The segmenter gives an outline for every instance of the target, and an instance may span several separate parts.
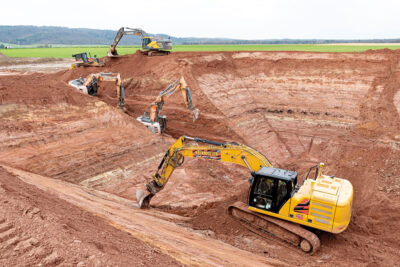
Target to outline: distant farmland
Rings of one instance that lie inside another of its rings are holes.
[[[175,45],[172,51],[176,52],[187,51],[301,51],[324,52],[362,52],[371,49],[382,49],[386,48],[393,49],[400,49],[400,45],[384,44],[365,44],[361,45],[357,44],[352,45],[342,44],[325,45],[313,44],[299,44],[295,45]],[[4,49],[0,50],[0,52],[10,57],[45,57],[70,58],[72,54],[87,52],[100,57],[105,57],[109,48],[108,46],[98,46],[90,47],[86,46],[82,47],[75,47],[39,48],[26,48]],[[137,46],[120,46],[117,48],[119,55],[131,54],[141,47]]]

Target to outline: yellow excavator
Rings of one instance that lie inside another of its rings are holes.
[[[124,87],[122,83],[121,77],[119,73],[105,73],[101,72],[94,74],[90,74],[84,79],[81,77],[77,79],[68,81],[70,85],[81,91],[86,94],[93,95],[91,96],[96,96],[98,91],[100,81],[114,81],[116,86],[117,95],[118,103],[117,107],[126,112],[124,100],[125,96]]]
[[[135,194],[141,208],[150,208],[150,199],[164,188],[175,169],[183,164],[185,157],[204,159],[234,163],[248,168],[251,174],[249,179],[250,187],[247,204],[239,201],[228,207],[228,211],[230,215],[248,229],[266,238],[272,238],[297,247],[304,251],[312,254],[316,252],[320,246],[320,241],[318,237],[311,229],[317,229],[337,234],[343,232],[348,226],[350,221],[353,196],[353,188],[351,183],[345,179],[324,175],[322,171],[323,163],[315,166],[315,175],[314,179],[308,177],[313,168],[308,173],[302,185],[298,184],[297,172],[273,167],[269,160],[259,152],[245,145],[234,143],[224,143],[189,137],[183,135],[168,149],[151,181],[147,184],[144,190],[138,190]]]
[[[180,90],[182,93],[186,106],[193,115],[193,122],[197,119],[199,115],[199,111],[194,107],[193,103],[190,89],[187,84],[183,76],[182,76],[174,82],[167,86],[164,90],[160,92],[157,98],[150,106],[150,116],[148,116],[146,112],[141,116],[138,117],[137,120],[148,127],[153,133],[161,134],[165,130],[167,122],[167,117],[160,114],[167,98],[176,92]]]
[[[118,44],[124,35],[134,35],[141,36],[142,40],[142,48],[141,53],[145,55],[152,56],[161,56],[169,54],[172,47],[172,43],[170,40],[162,39],[154,39],[147,34],[143,29],[137,28],[121,27],[118,31],[116,35],[108,53],[108,57],[117,57],[119,56],[117,52],[116,48]]]
[[[75,68],[83,66],[84,67],[102,67],[105,65],[105,61],[103,59],[97,58],[97,56],[91,57],[90,53],[89,52],[89,57],[86,52],[82,53],[72,55],[72,57],[74,57],[76,62],[72,64],[71,63],[70,70]]]

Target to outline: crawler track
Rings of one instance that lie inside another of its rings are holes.
[[[170,54],[170,51],[165,51],[161,50],[159,51],[142,51],[140,52],[144,55],[151,56],[165,56]]]
[[[240,222],[244,226],[251,231],[265,238],[283,241],[292,245],[293,246],[311,254],[314,254],[320,248],[320,240],[315,234],[305,229],[298,225],[253,212],[248,209],[247,205],[242,202],[236,202],[228,208],[229,215]]]

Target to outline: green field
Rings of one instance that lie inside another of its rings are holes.
[[[316,44],[308,45],[298,44],[300,45],[175,45],[172,51],[176,52],[183,51],[302,51],[325,52],[362,52],[371,49],[382,49],[386,48],[393,49],[400,49],[400,45],[320,45]],[[39,48],[26,48],[4,49],[0,50],[0,52],[10,57],[45,57],[70,58],[72,54],[86,52],[102,57],[106,56],[109,46],[103,46],[89,47],[85,46],[79,47],[74,46],[74,47]],[[119,46],[117,50],[120,55],[129,54],[134,53],[140,46]]]

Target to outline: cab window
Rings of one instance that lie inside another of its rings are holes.
[[[147,46],[150,42],[150,38],[143,38],[142,44],[144,45],[142,46]]]
[[[258,208],[266,210],[273,212],[278,212],[290,197],[292,190],[292,182],[260,176],[256,178],[250,194],[249,205]]]
[[[261,177],[257,179],[252,196],[251,197],[251,205],[255,206],[255,207],[267,210],[269,210],[272,208],[272,204],[274,187],[274,181],[275,180],[267,178]]]
[[[279,208],[282,206],[287,198],[288,192],[287,184],[285,181],[279,180],[278,181],[278,187],[276,201],[276,207]]]

